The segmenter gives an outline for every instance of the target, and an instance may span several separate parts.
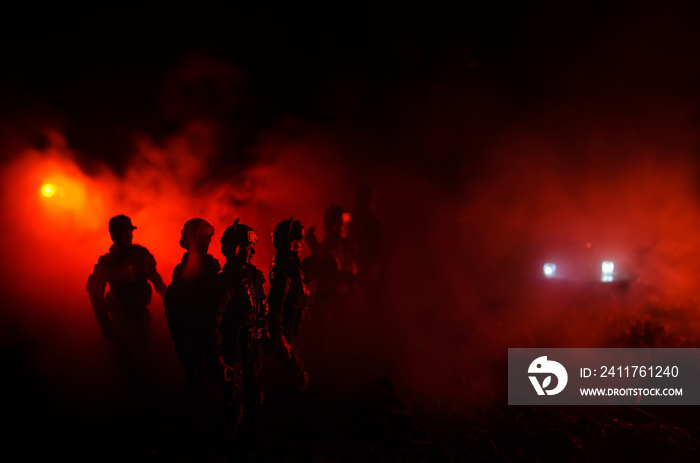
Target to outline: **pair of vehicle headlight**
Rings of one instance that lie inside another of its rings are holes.
[[[601,281],[605,282],[609,282],[613,281],[614,263],[611,261],[603,261],[601,267],[602,274],[601,275]],[[556,271],[556,264],[552,263],[545,263],[543,267],[543,271],[546,278],[551,278],[555,277]]]

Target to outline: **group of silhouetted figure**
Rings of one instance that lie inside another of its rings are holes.
[[[109,230],[113,243],[108,253],[100,257],[88,279],[87,288],[96,318],[105,336],[115,341],[126,355],[138,355],[146,346],[150,316],[147,306],[150,302],[153,288],[162,296],[166,319],[177,357],[184,368],[186,398],[192,403],[201,385],[205,369],[212,373],[223,394],[226,435],[234,440],[240,424],[246,416],[255,417],[264,397],[260,379],[262,353],[273,355],[280,361],[288,375],[290,390],[302,395],[308,386],[309,378],[298,348],[297,338],[306,314],[312,281],[314,306],[339,308],[346,299],[363,259],[356,241],[347,235],[352,215],[334,204],[324,214],[325,235],[323,241],[318,240],[313,226],[306,233],[300,221],[292,218],[279,222],[272,233],[274,255],[269,272],[269,292],[264,291],[265,276],[252,262],[258,240],[257,230],[237,220],[220,236],[221,251],[226,260],[223,268],[208,251],[214,232],[213,225],[201,218],[188,219],[181,231],[180,246],[186,250],[181,261],[174,269],[171,283],[167,288],[157,270],[155,260],[147,249],[133,243],[133,224],[128,216],[118,215],[109,220]],[[312,254],[302,261],[300,255],[305,242]],[[379,242],[378,228],[367,243]],[[377,246],[366,244],[369,251],[374,252]]]

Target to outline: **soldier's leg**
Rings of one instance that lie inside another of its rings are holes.
[[[247,362],[249,373],[247,377],[249,378],[251,400],[255,401],[257,405],[261,405],[264,401],[264,394],[262,388],[260,377],[261,373],[261,363],[260,358],[262,350],[260,332],[259,331],[251,341],[247,357]]]
[[[290,376],[290,379],[296,389],[300,391],[306,390],[308,386],[308,374],[306,373],[303,360],[299,356],[296,347],[292,344],[293,347],[289,353],[282,347],[278,346],[276,349],[276,355],[286,368]]]
[[[240,424],[244,415],[242,382],[243,372],[239,362],[235,365],[232,365],[235,371],[231,380],[227,381],[222,378],[220,380],[224,402],[224,417],[223,415],[225,438],[233,440],[237,440]]]

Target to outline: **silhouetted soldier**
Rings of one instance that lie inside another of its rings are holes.
[[[304,230],[300,222],[291,218],[278,224],[273,233],[273,245],[275,249],[275,253],[270,271],[270,289],[268,295],[269,312],[268,327],[271,343],[277,356],[283,363],[291,374],[296,386],[299,390],[305,390],[308,385],[308,377],[296,346],[295,340],[306,312],[307,291],[304,279],[304,274],[299,256],[303,248]]]
[[[109,220],[109,231],[113,244],[108,253],[100,257],[88,279],[86,288],[89,294],[96,318],[107,338],[114,338],[126,352],[131,357],[140,355],[147,339],[150,316],[147,306],[151,299],[152,291],[149,280],[160,295],[164,296],[166,287],[161,277],[156,270],[156,261],[146,248],[132,243],[134,226],[128,216],[118,215]],[[104,295],[108,283],[109,291]]]
[[[215,314],[218,301],[218,274],[221,268],[218,260],[208,253],[209,245],[215,229],[205,219],[195,218],[187,221],[181,232],[180,246],[187,250],[173,272],[172,282],[167,288],[164,299],[165,313],[171,335],[178,358],[185,369],[187,392],[192,399],[201,383],[205,355],[208,347],[209,326],[207,320]]]
[[[265,280],[263,274],[251,262],[255,252],[255,246],[258,241],[257,233],[250,226],[239,224],[237,218],[233,225],[226,229],[221,239],[221,250],[227,260],[220,277],[220,283],[223,290],[213,327],[213,353],[218,362],[226,407],[226,420],[230,430],[233,434],[244,416],[249,417],[252,423],[256,420],[257,409],[264,399],[260,383],[260,344],[265,332],[266,321],[268,310],[263,287]]]
[[[320,328],[324,333],[324,342],[327,342],[327,333],[330,321],[337,316],[342,316],[346,305],[357,269],[355,243],[347,237],[350,220],[350,213],[344,212],[340,206],[331,205],[324,215],[325,238],[320,242],[315,234],[315,227],[311,227],[306,237],[306,241],[312,254],[304,260],[304,269],[307,276],[307,281],[312,288],[313,306],[314,313],[321,318]]]

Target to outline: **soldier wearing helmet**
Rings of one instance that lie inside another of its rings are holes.
[[[310,271],[309,280],[321,280],[319,284],[332,287],[336,290],[347,292],[354,276],[357,271],[355,243],[347,237],[352,214],[344,211],[340,206],[332,205],[324,214],[324,224],[325,236],[323,241],[319,241],[315,234],[315,227],[310,227],[309,232],[305,238],[312,254],[304,266]]]
[[[109,220],[109,231],[113,243],[108,253],[100,257],[88,279],[86,287],[96,318],[102,329],[105,337],[115,339],[126,354],[131,357],[137,357],[145,347],[150,316],[147,306],[151,302],[152,291],[151,284],[160,295],[164,296],[166,286],[157,271],[155,259],[146,248],[132,243],[134,227],[130,218],[124,215],[117,215]],[[104,294],[109,283],[109,291]]]
[[[165,314],[176,353],[185,370],[187,398],[193,399],[202,380],[202,372],[207,344],[207,320],[215,312],[218,299],[217,277],[220,267],[219,261],[207,252],[215,229],[205,219],[193,218],[185,223],[181,232],[180,246],[186,250],[181,261],[173,271],[172,283],[167,288],[164,299]]]
[[[304,260],[304,267],[313,298],[313,310],[322,321],[316,326],[322,333],[324,344],[328,342],[327,334],[330,322],[345,315],[345,310],[357,270],[355,243],[347,236],[351,217],[351,213],[345,211],[339,206],[332,205],[324,214],[324,223],[325,235],[323,241],[319,241],[315,234],[315,228],[311,227],[306,237],[306,241],[312,254]]]
[[[271,342],[277,356],[291,373],[297,389],[304,390],[308,387],[308,377],[299,354],[295,341],[305,314],[306,308],[307,291],[304,279],[304,274],[299,256],[302,249],[305,234],[301,223],[290,218],[279,223],[273,233],[273,245],[275,249],[275,253],[270,271],[270,288],[268,296],[269,309],[268,327]]]
[[[248,225],[240,224],[237,218],[233,225],[227,228],[221,239],[221,250],[226,258],[226,262],[219,276],[222,291],[213,327],[212,344],[213,356],[218,362],[222,387],[226,404],[226,421],[230,432],[236,432],[241,420],[248,417],[253,424],[257,414],[257,409],[264,399],[260,383],[260,340],[266,335],[265,330],[268,310],[263,285],[265,281],[263,273],[252,264],[258,239],[256,231]]]

